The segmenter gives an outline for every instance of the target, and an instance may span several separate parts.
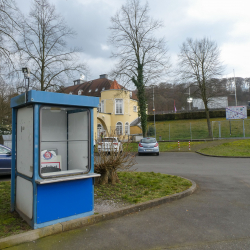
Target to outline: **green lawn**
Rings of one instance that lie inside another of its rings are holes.
[[[105,199],[110,199],[118,201],[124,201],[130,203],[136,203],[143,202],[162,197],[181,192],[187,189],[192,185],[191,182],[177,176],[163,174],[151,172],[150,173],[144,172],[119,172],[118,175],[121,182],[114,185],[101,185],[95,186],[95,197]]]
[[[237,140],[230,142],[225,142],[219,145],[210,147],[206,147],[198,150],[198,152],[199,152],[210,155],[223,156],[233,156],[246,157],[250,157],[250,140],[248,139],[244,139],[246,140]]]

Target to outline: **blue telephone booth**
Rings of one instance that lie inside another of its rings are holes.
[[[27,222],[34,229],[43,227],[57,223],[91,215],[94,213],[94,178],[100,175],[94,173],[93,120],[93,108],[98,107],[99,102],[99,98],[95,97],[69,95],[60,93],[44,92],[31,90],[26,93],[15,97],[11,99],[12,115],[12,158],[11,193],[11,210],[19,213]]]

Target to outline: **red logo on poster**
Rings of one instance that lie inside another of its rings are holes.
[[[43,156],[46,160],[50,160],[51,159],[53,155],[50,153],[52,152],[46,151]]]

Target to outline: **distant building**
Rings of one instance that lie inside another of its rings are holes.
[[[142,130],[140,124],[140,120],[138,117],[138,103],[137,96],[135,91],[130,91],[125,88],[119,84],[116,80],[113,81],[108,79],[108,75],[104,74],[98,79],[89,81],[77,80],[74,81],[74,85],[67,87],[63,90],[64,93],[76,95],[82,95],[99,97],[99,108],[94,110],[94,135],[97,140],[101,135],[106,136],[110,134],[123,135],[141,134]]]
[[[211,109],[225,108],[228,107],[228,97],[215,97],[210,99],[208,103],[208,108]],[[193,99],[193,108],[202,109],[200,110],[205,109],[204,103],[202,99],[198,98],[197,99]]]

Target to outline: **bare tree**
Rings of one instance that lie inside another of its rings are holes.
[[[20,27],[18,19],[20,15],[19,16],[19,11],[16,5],[14,0],[0,0],[0,57],[1,63],[4,63],[6,67],[6,65],[14,67],[12,55],[19,51],[21,49],[20,48],[17,41],[17,37],[19,30],[20,32]]]
[[[108,153],[103,151],[99,153],[99,156],[95,157],[95,165],[94,163],[95,173],[101,174],[100,178],[96,178],[96,184],[104,185],[105,184],[113,184],[113,185],[120,182],[119,178],[117,174],[118,171],[131,171],[130,168],[132,168],[136,163],[135,159],[135,155],[134,155],[130,153],[131,149],[131,147],[130,143],[123,143],[123,151],[121,152],[116,152],[112,146],[109,155]]]
[[[0,78],[0,134],[9,133],[11,133],[11,128],[12,128],[11,124],[12,118],[12,111],[10,106],[10,102],[11,98],[17,95],[16,91],[14,87],[6,83],[3,79],[4,78]]]
[[[160,21],[154,20],[149,16],[149,8],[148,4],[142,5],[140,4],[140,0],[127,0],[126,4],[121,7],[120,11],[115,14],[111,19],[111,34],[108,41],[116,48],[112,55],[113,57],[118,59],[118,61],[112,75],[119,78],[127,83],[127,82],[132,81],[138,90],[137,94],[139,107],[139,114],[141,118],[142,131],[144,136],[146,135],[147,119],[146,109],[147,110],[145,95],[145,85],[153,81],[155,84],[159,79],[159,78],[167,72],[169,68],[169,58],[167,53],[166,43],[164,39],[165,38],[157,39],[155,35],[155,31],[162,27],[162,23]]]
[[[22,38],[23,62],[23,66],[29,66],[31,69],[32,80],[33,84],[37,84],[42,91],[58,87],[65,84],[67,80],[73,77],[72,74],[77,73],[77,74],[84,73],[86,69],[86,65],[78,63],[77,53],[80,51],[76,48],[70,49],[67,46],[66,40],[75,36],[75,32],[65,24],[65,20],[61,16],[56,13],[55,7],[46,0],[34,0],[30,12],[29,17],[24,20]]]
[[[212,132],[210,120],[208,104],[210,100],[214,95],[216,91],[215,84],[215,78],[222,75],[223,71],[223,67],[219,59],[220,53],[217,44],[213,41],[207,38],[200,39],[195,41],[189,38],[181,45],[181,50],[179,56],[179,72],[182,78],[185,82],[189,82],[189,84],[193,84],[197,86],[197,93],[204,103],[207,121],[209,137],[212,137]]]

